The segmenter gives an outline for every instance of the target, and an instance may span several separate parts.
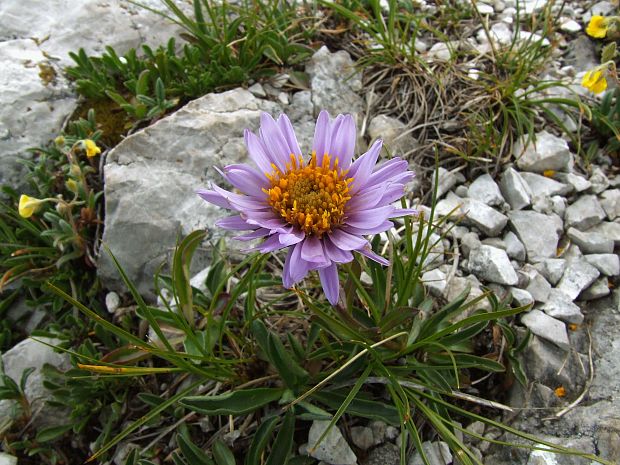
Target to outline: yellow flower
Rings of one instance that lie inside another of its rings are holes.
[[[581,85],[584,87],[597,94],[603,92],[607,87],[607,82],[601,70],[589,70],[583,77]]]
[[[40,206],[44,201],[22,194],[19,200],[18,212],[20,216],[24,218],[28,218],[34,214],[38,210]]]
[[[101,149],[98,147],[94,141],[90,139],[87,139],[83,141],[83,142],[86,152],[87,157],[91,158],[101,153]]]
[[[554,170],[546,170],[543,172],[543,176],[550,178],[551,178],[555,175],[556,171]]]
[[[562,386],[558,386],[554,391],[556,396],[561,398],[566,396],[566,391],[564,387]]]
[[[591,17],[591,19],[586,29],[586,33],[592,37],[597,38],[604,38],[607,33],[607,29],[608,22],[606,18],[602,16],[596,15]]]

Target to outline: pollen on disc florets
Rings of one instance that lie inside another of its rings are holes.
[[[317,166],[316,154],[314,152],[308,164],[304,164],[303,159],[291,155],[291,162],[286,164],[286,169],[284,173],[274,166],[274,172],[267,175],[271,183],[271,188],[264,190],[268,196],[268,203],[289,223],[298,227],[308,235],[316,235],[320,237],[326,232],[331,231],[332,227],[343,223],[346,203],[350,200],[349,187],[354,178],[346,178],[347,172],[339,169],[337,157],[331,167],[329,154],[325,154],[321,166]]]

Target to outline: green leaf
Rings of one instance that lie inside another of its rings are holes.
[[[213,465],[213,462],[204,451],[194,444],[192,442],[184,433],[177,435],[177,443],[182,452],[184,457],[190,464],[195,465]]]
[[[225,443],[220,440],[216,440],[212,447],[212,451],[215,461],[219,465],[236,465],[235,459],[233,454],[231,450],[227,447]]]
[[[235,391],[213,396],[196,396],[186,397],[181,404],[195,411],[208,415],[240,415],[250,413],[270,403],[280,399],[284,391],[282,388],[255,388]]]
[[[272,333],[269,333],[268,349],[270,359],[278,372],[287,386],[293,389],[306,382],[309,376],[307,372],[297,364],[293,358],[285,348],[278,336]]]
[[[617,54],[617,47],[616,42],[611,42],[603,48],[601,56],[601,62],[603,63],[614,60],[616,58]]]
[[[286,465],[287,461],[292,449],[294,432],[295,430],[295,415],[292,410],[288,410],[274,442],[272,450],[267,460],[265,465]]]
[[[52,441],[62,436],[67,432],[73,428],[73,424],[66,424],[64,425],[46,428],[43,429],[38,432],[36,438],[37,442],[44,443]]]
[[[275,416],[266,420],[258,427],[248,451],[245,460],[245,465],[261,465],[260,457],[266,447],[279,418]]]
[[[378,401],[356,398],[352,400],[347,408],[346,413],[356,416],[373,420],[380,420],[395,426],[399,425],[400,419],[397,409],[392,405],[388,405]],[[312,394],[312,398],[333,409],[338,409],[346,399],[346,393],[333,391],[320,391]]]

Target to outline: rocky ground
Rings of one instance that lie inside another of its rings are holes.
[[[439,168],[437,216],[447,217],[423,278],[432,295],[450,300],[470,286],[472,299],[488,288],[501,297],[511,292],[514,306],[533,305],[519,320],[534,335],[522,356],[530,384],[525,388],[513,386],[508,403],[513,410],[507,417],[512,425],[561,444],[597,454],[614,462],[620,460],[620,291],[614,288],[620,271],[620,179],[603,156],[588,172],[582,171],[566,137],[543,130],[536,134],[536,144],[523,139],[514,148],[512,160],[494,177],[486,173],[467,180],[459,169]],[[210,227],[224,212],[201,201],[193,192],[218,176],[213,167],[247,160],[242,129],[257,129],[260,111],[289,114],[303,147],[309,148],[318,111],[355,113],[361,130],[360,145],[380,136],[394,154],[415,151],[416,140],[405,132],[405,123],[384,114],[368,118],[360,74],[353,73],[351,57],[344,51],[333,53],[323,46],[306,66],[311,88],[291,93],[273,83],[204,96],[143,130],[128,137],[105,155],[105,226],[103,239],[144,294],[152,297],[152,275],[174,246],[178,234],[206,227],[215,239],[222,233]],[[58,9],[43,15],[37,1],[4,1],[0,7],[0,63],[5,71],[0,78],[0,147],[0,181],[14,180],[12,160],[26,148],[49,141],[76,108],[77,97],[59,70],[67,64],[67,52],[82,46],[95,53],[105,44],[122,49],[147,41],[157,44],[175,32],[161,17],[121,2],[87,4],[67,10],[63,2],[54,2]],[[399,464],[396,430],[378,422],[352,429],[344,436],[336,427],[311,455],[327,464],[360,464],[349,444],[367,453],[362,464]],[[601,1],[586,11],[580,1],[566,4],[561,25],[565,41],[548,73],[573,84],[598,58],[581,29],[591,14],[610,11],[613,5]],[[483,442],[471,442],[487,464],[561,465],[586,464],[585,460],[538,451],[500,449]],[[7,374],[18,380],[23,369],[34,366],[37,374],[44,361],[62,367],[69,361],[46,347],[26,339],[1,357]],[[479,8],[492,22],[493,39],[501,43],[510,37],[515,11],[514,0],[479,3]],[[109,259],[101,255],[98,273],[109,290],[122,291],[118,276]],[[425,443],[433,465],[457,464],[443,443]],[[430,60],[450,59],[449,46],[439,42],[420,52]],[[35,398],[46,398],[40,375],[30,377],[27,390]],[[428,214],[429,206],[420,205],[423,182],[412,182],[412,203]],[[499,432],[477,423],[465,426],[490,439],[499,439]],[[484,51],[489,38],[474,31],[469,43]],[[309,431],[309,442],[320,436],[326,425],[317,421]],[[545,2],[526,0],[525,11],[535,11]],[[39,420],[44,423],[52,415],[41,401]],[[113,27],[105,30],[91,27],[93,17]],[[47,65],[55,70],[49,82],[40,75]],[[112,313],[118,305],[112,291],[107,300]],[[16,463],[0,453],[0,465]],[[422,464],[420,457],[414,454],[408,464]],[[4,400],[0,413],[12,407]]]

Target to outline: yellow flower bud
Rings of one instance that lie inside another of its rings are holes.
[[[21,194],[19,201],[18,212],[20,216],[24,218],[28,218],[32,216],[40,207],[44,202],[43,200],[37,199],[24,194]]]
[[[58,146],[63,146],[65,142],[65,138],[63,136],[59,136],[54,139],[54,143]]]
[[[70,174],[75,177],[80,177],[82,173],[81,170],[80,166],[77,164],[71,164],[70,169]]]
[[[86,139],[82,141],[83,143],[84,148],[86,152],[87,157],[91,158],[101,153],[101,150],[92,139]]]
[[[65,185],[67,189],[68,190],[73,193],[76,194],[78,193],[78,184],[74,179],[70,179],[66,181]]]

